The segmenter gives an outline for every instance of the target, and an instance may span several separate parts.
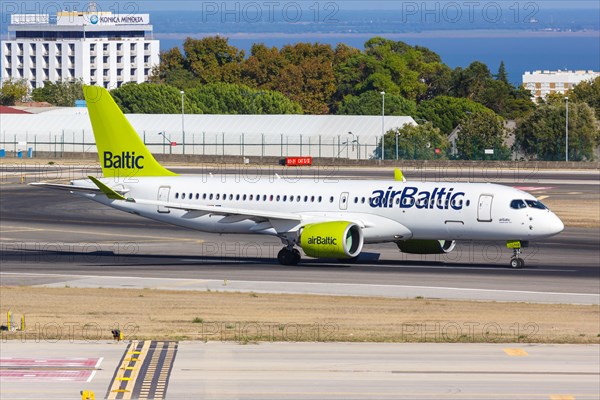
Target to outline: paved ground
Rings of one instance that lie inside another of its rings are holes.
[[[393,244],[365,246],[366,257],[357,265],[346,265],[319,260],[308,260],[296,267],[282,267],[273,260],[282,245],[274,238],[243,235],[221,236],[186,230],[135,217],[65,193],[39,189],[14,183],[19,175],[4,168],[3,182],[0,186],[0,216],[1,284],[48,284],[76,286],[185,288],[190,289],[222,288],[226,279],[230,290],[333,294],[376,295],[396,297],[441,297],[446,298],[598,304],[600,297],[600,233],[598,229],[569,228],[558,236],[532,244],[524,253],[527,269],[513,270],[507,267],[511,252],[500,243],[460,242],[456,250],[446,255],[414,256],[400,253]],[[544,189],[538,193],[574,200],[574,208],[581,198],[599,199],[598,171],[495,171],[503,179],[512,179],[514,184]],[[386,177],[389,172],[375,169],[337,170],[340,173],[377,179]],[[491,171],[460,170],[461,179],[492,180]],[[425,179],[438,179],[448,171],[425,170],[408,172]],[[52,179],[48,172],[34,174],[35,178]],[[81,168],[70,172],[77,176],[86,175]],[[560,181],[569,183],[546,183],[539,180]],[[198,172],[187,168],[183,172]],[[229,168],[224,172],[236,174]]]
[[[598,376],[600,347],[596,345],[448,344],[274,343],[249,344],[180,342],[166,388],[168,399],[403,399],[597,399],[600,395]],[[42,343],[9,341],[1,343],[0,394],[1,399],[77,399],[81,390],[93,390],[97,400],[107,395],[112,398],[139,398],[135,396],[111,392],[125,358],[143,357],[143,351],[135,355],[128,343],[99,342],[95,343],[73,342]],[[12,357],[40,359],[44,357],[73,358],[102,358],[90,381],[61,380],[57,377],[36,375],[32,369],[25,370],[29,376],[18,378],[7,376],[7,359]],[[124,381],[123,387],[133,387],[136,380],[145,378],[141,371],[132,381]],[[136,348],[142,351],[143,341]]]

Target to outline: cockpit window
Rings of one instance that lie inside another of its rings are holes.
[[[519,209],[526,208],[527,206],[523,200],[518,199],[516,200],[512,200],[510,204],[510,207],[514,209]]]
[[[548,208],[539,201],[535,200],[525,200],[528,206],[532,208],[535,208],[545,210]]]

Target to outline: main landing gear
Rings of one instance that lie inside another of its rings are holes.
[[[277,256],[278,262],[283,265],[296,265],[300,262],[301,258],[300,251],[292,246],[283,247],[279,252]]]

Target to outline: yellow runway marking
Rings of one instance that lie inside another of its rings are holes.
[[[128,365],[134,361],[137,365],[141,365],[150,347],[150,341],[145,341],[141,350],[140,358],[124,358],[119,370],[111,385],[107,399],[114,400],[119,393],[124,393],[123,399],[130,399],[132,390],[139,373],[139,369]],[[136,349],[138,345],[139,341],[132,341],[128,348],[128,350]],[[133,368],[129,377],[125,377],[126,368]],[[122,382],[127,382],[124,388],[122,386]]]
[[[506,348],[502,350],[507,354],[507,355],[515,357],[528,356],[528,353],[525,351],[521,349],[517,348]]]
[[[537,201],[538,200],[540,201],[548,198],[551,196],[545,195],[537,197]]]
[[[575,400],[575,396],[569,395],[550,395],[549,399],[552,400]]]

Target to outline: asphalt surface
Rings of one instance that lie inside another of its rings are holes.
[[[180,342],[170,375],[163,383],[167,399],[367,399],[545,399],[595,399],[600,398],[598,345],[456,344],[292,343],[265,343],[244,345],[214,342]],[[136,398],[129,393],[112,393],[114,377],[119,373],[122,358],[144,356],[128,354],[128,344],[103,341],[50,343],[31,341],[2,341],[0,367],[0,398],[5,399],[76,399],[81,390],[92,390],[98,400],[107,394],[111,398]],[[122,382],[131,387],[145,375],[143,366],[138,374],[131,373],[133,381]],[[88,358],[94,366],[75,368],[69,366]],[[80,374],[66,374],[76,368]],[[42,366],[51,362],[54,367]]]
[[[164,279],[153,286],[174,287],[168,279],[202,280],[201,289],[229,280],[229,290],[245,290],[306,293],[367,295],[399,297],[415,296],[470,299],[598,304],[600,297],[600,230],[568,228],[558,236],[533,243],[523,254],[527,267],[521,270],[507,268],[511,253],[502,243],[460,242],[455,251],[446,255],[413,256],[400,253],[393,244],[365,246],[366,257],[354,265],[306,258],[301,265],[293,267],[277,265],[275,257],[281,246],[278,240],[269,237],[242,235],[222,236],[187,230],[142,219],[59,191],[43,190],[13,183],[17,176],[6,173],[0,188],[0,232],[2,284],[55,284],[59,282],[73,282],[78,277],[116,277]],[[598,171],[560,172],[537,171],[539,180],[568,183],[538,183],[520,180],[514,184],[525,186],[536,193],[576,200],[583,197],[599,199]],[[343,170],[344,174],[364,175],[372,179],[384,179],[389,171],[373,170]],[[190,281],[189,288],[198,288],[198,282]],[[80,285],[93,286],[89,279]],[[482,171],[471,171],[481,178]],[[222,179],[234,179],[235,175],[228,175]]]
[[[18,183],[23,176],[26,182],[42,180],[59,181],[94,174],[95,169],[67,168],[53,175],[45,171],[8,169],[3,166],[0,182],[0,285],[39,285],[65,287],[154,287],[178,290],[237,290],[406,297],[420,296],[462,299],[600,304],[600,230],[568,228],[558,236],[533,244],[524,254],[528,267],[519,271],[508,268],[509,251],[502,244],[460,243],[456,251],[444,256],[405,256],[392,244],[366,247],[367,257],[354,265],[307,259],[298,267],[280,266],[274,259],[281,243],[269,237],[241,235],[221,236],[187,230],[135,217],[65,193],[39,189]],[[161,383],[169,399],[365,399],[599,399],[600,349],[599,345],[295,343],[265,343],[244,345],[223,343],[180,342],[169,378]],[[80,398],[80,390],[94,390],[97,399],[109,394],[125,357],[129,344],[108,341],[74,342],[67,337],[58,342],[46,342],[41,335],[25,336],[18,340],[0,341],[0,399],[53,399]],[[529,178],[503,176],[493,181],[527,188],[536,194],[576,200],[600,198],[598,172],[544,172]],[[335,179],[350,176],[386,180],[391,171],[362,170],[342,170]],[[456,179],[486,181],[482,172],[473,171],[473,175]],[[421,179],[438,180],[438,171],[424,171]],[[83,360],[92,360],[93,367],[71,367]],[[39,367],[53,360],[64,367]],[[198,169],[181,168],[176,171],[198,173]],[[417,176],[404,171],[411,180]]]

